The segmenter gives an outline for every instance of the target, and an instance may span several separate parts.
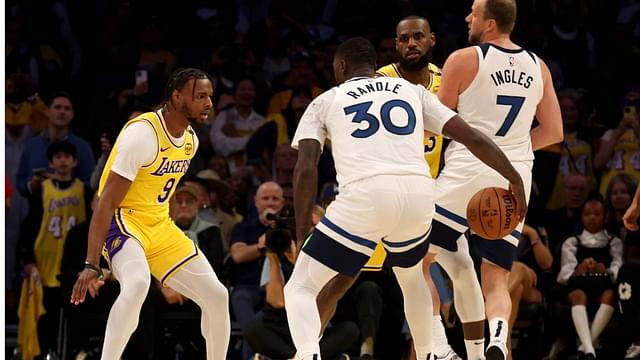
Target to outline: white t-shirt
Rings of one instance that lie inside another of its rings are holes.
[[[444,105],[421,85],[414,85],[401,78],[379,77],[375,78],[354,78],[321,94],[307,108],[300,121],[291,146],[297,149],[300,141],[304,139],[314,139],[323,144],[327,138],[331,140],[332,152],[335,162],[338,183],[343,186],[351,182],[377,175],[419,175],[430,176],[424,157],[423,137],[425,129],[435,134],[442,134],[443,125],[456,114]]]

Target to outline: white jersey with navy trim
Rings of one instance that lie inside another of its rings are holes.
[[[503,151],[511,161],[520,161],[533,160],[530,136],[530,131],[537,107],[543,95],[544,86],[540,63],[536,55],[524,49],[507,49],[491,44],[482,44],[474,47],[477,52],[479,60],[478,72],[468,87],[459,96],[457,111],[461,117],[467,121],[469,125],[490,137]],[[448,148],[445,158],[445,163],[460,157],[465,157],[477,161],[463,144],[452,142]]]
[[[376,78],[354,78],[327,91],[318,97],[309,105],[300,121],[291,146],[297,149],[299,141],[303,139],[316,139],[323,145],[326,139],[330,139],[337,173],[337,179],[340,187],[358,180],[378,175],[422,175],[430,177],[423,153],[423,130],[427,130],[435,134],[442,134],[443,125],[456,114],[440,103],[436,96],[425,90],[424,86],[414,85],[401,78],[380,77]]]

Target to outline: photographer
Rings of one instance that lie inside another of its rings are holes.
[[[276,182],[265,182],[259,186],[254,198],[257,215],[253,212],[243,221],[235,225],[231,233],[230,248],[231,259],[229,273],[229,280],[231,288],[230,295],[230,302],[233,316],[243,330],[246,323],[251,320],[264,303],[264,296],[259,285],[265,245],[265,234],[272,221],[266,219],[267,214],[274,214],[281,210],[283,203],[283,196],[281,187]],[[245,346],[243,359],[250,354],[249,350]]]
[[[266,293],[266,301],[263,311],[263,318],[259,317],[248,323],[244,330],[244,337],[251,347],[257,354],[256,359],[289,359],[294,357],[296,352],[287,322],[286,312],[284,308],[284,286],[290,277],[294,267],[296,250],[296,246],[292,236],[295,226],[293,211],[289,208],[284,208],[278,214],[267,216],[275,221],[273,228],[267,231],[266,238],[266,260],[263,266],[260,284]],[[320,343],[320,347],[323,359],[344,359],[348,357],[342,353],[348,350],[359,338],[358,326],[352,322],[343,322],[326,329]]]

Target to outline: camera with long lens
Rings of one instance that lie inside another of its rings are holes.
[[[295,217],[293,207],[289,206],[285,206],[277,213],[269,213],[265,216],[267,220],[274,221],[274,225],[266,233],[265,244],[267,251],[281,254],[289,249],[294,238],[295,230]]]

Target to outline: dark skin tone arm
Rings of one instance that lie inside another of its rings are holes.
[[[112,218],[116,209],[122,201],[131,185],[131,181],[111,171],[106,182],[99,201],[90,223],[88,239],[88,247],[86,260],[95,266],[99,266],[99,260]],[[88,288],[95,282],[97,282],[97,274],[93,271],[85,268],[80,274],[75,284],[72,292],[71,303],[77,305],[84,302]]]
[[[500,149],[486,136],[470,127],[463,119],[456,115],[446,123],[443,129],[445,135],[463,144],[479,159],[509,180],[511,190],[516,198],[519,220],[524,219],[527,211],[524,187],[520,176]],[[317,297],[317,301],[322,325],[323,330],[335,312],[338,301],[355,281],[354,277],[338,274],[325,286]],[[310,213],[312,202],[307,205]],[[299,210],[296,206],[296,215]],[[315,198],[315,190],[313,194]]]
[[[317,167],[321,152],[321,145],[316,139],[304,139],[299,142],[298,157],[294,172],[293,186],[294,192],[294,208],[296,216],[296,230],[297,248],[300,249],[313,226],[312,223],[312,210],[315,202],[318,180],[318,172]]]
[[[483,134],[472,128],[459,116],[457,115],[447,121],[443,128],[444,135],[466,146],[473,154],[476,157],[484,163],[494,169],[509,181],[511,190],[516,199],[519,221],[522,221],[525,217],[527,209],[524,186],[520,176],[502,151],[498,148],[496,144]]]
[[[298,154],[298,158],[294,172],[294,205],[296,217],[296,230],[297,248],[300,249],[313,226],[311,221],[312,217],[311,215],[316,196],[318,170],[317,165],[320,157],[321,151],[320,143],[314,139],[304,139],[299,142]],[[338,300],[342,297],[354,282],[355,278],[341,274],[337,274],[321,291],[318,295],[317,300],[321,321],[321,334],[335,312]]]

